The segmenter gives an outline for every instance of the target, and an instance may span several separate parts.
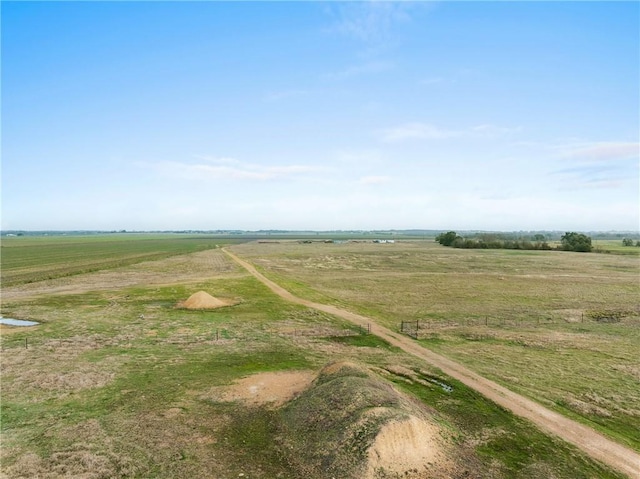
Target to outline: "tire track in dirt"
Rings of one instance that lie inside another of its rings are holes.
[[[440,369],[446,374],[460,381],[506,409],[521,417],[528,419],[544,431],[575,445],[591,457],[621,472],[634,479],[640,478],[640,454],[611,440],[589,427],[572,420],[481,376],[462,365],[421,346],[409,338],[395,333],[388,329],[375,323],[372,319],[331,305],[317,303],[299,298],[258,272],[255,267],[224,248],[226,254],[274,292],[285,300],[337,316],[364,327],[371,323],[371,332],[392,344]]]

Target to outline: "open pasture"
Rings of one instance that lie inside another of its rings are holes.
[[[508,478],[622,478],[559,440],[550,437],[451,378],[376,337],[363,336],[353,325],[330,315],[285,302],[252,277],[229,262],[218,248],[28,284],[17,284],[3,289],[2,314],[41,321],[38,327],[2,331],[2,475],[7,478],[114,477],[193,477],[316,478],[327,477],[317,465],[322,458],[347,473],[344,477],[361,478],[363,455],[375,437],[376,419],[362,414],[378,403],[377,390],[393,383],[428,420],[443,448],[446,468],[431,471],[427,477]],[[341,378],[327,387],[310,389],[296,400],[279,407],[266,403],[228,399],[228,391],[268,371],[277,377],[315,377],[324,366],[335,361],[354,361],[367,371],[363,391],[353,389],[352,382]],[[233,246],[238,254],[251,253],[258,265],[290,261],[286,248],[302,246],[261,244]],[[198,290],[235,301],[235,306],[207,311],[191,311],[174,307]],[[358,258],[357,251],[373,245],[348,245],[351,264],[394,265],[394,257]],[[287,287],[329,299],[329,294],[309,281],[303,282],[287,272]],[[313,244],[310,251],[326,252],[344,245]],[[406,400],[384,394],[381,398],[399,406]],[[71,289],[58,291],[52,284],[64,280]],[[334,299],[356,311],[362,304]],[[426,472],[416,471],[402,477],[422,479]],[[396,274],[406,274],[410,269],[402,262]],[[350,445],[351,449],[335,448],[335,441]],[[340,416],[339,400],[349,414]],[[352,431],[353,437],[341,437],[342,430]],[[377,479],[393,477],[380,470]],[[312,435],[306,435],[305,424],[314,428]],[[274,275],[284,278],[284,272],[276,267]],[[351,417],[362,417],[364,422],[350,422]],[[330,261],[316,257],[312,263]],[[337,414],[331,419],[324,411]]]
[[[555,251],[465,250],[446,248],[427,240],[389,244],[358,243],[305,245],[296,243],[265,245],[250,243],[233,247],[237,253],[252,260],[267,275],[298,295],[315,301],[332,303],[374,318],[385,326],[398,330],[402,321],[420,322],[419,339],[429,348],[460,361],[478,372],[563,413],[587,423],[635,449],[640,449],[640,410],[638,345],[640,341],[640,259],[635,257],[609,254],[585,254]]]
[[[3,286],[29,283],[129,265],[147,261],[157,260],[176,255],[190,253],[215,248],[219,245],[229,244],[235,241],[224,237],[183,235],[138,235],[134,234],[118,235],[66,236],[12,237],[2,239],[0,256],[1,266],[1,279]]]

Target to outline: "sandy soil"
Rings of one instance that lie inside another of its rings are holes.
[[[216,298],[203,291],[198,292],[193,294],[185,301],[178,303],[177,307],[182,308],[195,310],[199,310],[203,309],[208,310],[233,305],[233,301]]]
[[[428,465],[438,465],[437,469],[447,469],[443,466],[448,462],[445,453],[440,446],[438,439],[439,432],[438,428],[419,418],[411,416],[404,420],[391,422],[383,426],[376,437],[374,444],[368,450],[367,472],[363,479],[374,479],[381,476],[377,473],[382,470],[388,475],[384,477],[401,477],[409,479],[428,477],[434,477],[433,474],[425,475],[428,471]]]
[[[315,378],[315,374],[310,371],[292,371],[290,372],[271,372],[255,374],[239,380],[228,386],[213,388],[207,396],[208,399],[227,401],[240,401],[247,404],[256,405],[265,405],[278,406],[283,404],[305,390]]]
[[[347,311],[334,306],[317,303],[299,298],[259,273],[252,265],[223,248],[226,254],[273,291],[285,300],[337,316],[364,327],[371,323],[371,332],[392,344],[440,369],[445,373],[477,391],[486,397],[517,415],[531,421],[543,430],[560,438],[576,446],[593,458],[602,462],[632,478],[640,478],[640,454],[609,439],[591,428],[563,416],[537,403],[503,387],[483,377],[460,364],[423,347],[410,338],[395,333],[377,324],[370,318]]]

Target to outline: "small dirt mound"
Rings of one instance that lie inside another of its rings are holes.
[[[227,306],[234,304],[232,301],[215,298],[209,294],[203,291],[196,292],[185,301],[178,303],[177,307],[181,308],[198,310],[203,309],[214,309]]]
[[[301,393],[309,386],[315,377],[314,373],[310,371],[286,371],[284,372],[268,372],[255,374],[235,381],[233,385],[213,388],[205,398],[220,399],[224,401],[233,401],[237,400],[250,405],[264,405],[279,406]]]

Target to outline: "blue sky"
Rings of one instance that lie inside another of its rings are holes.
[[[341,229],[640,230],[639,132],[640,128],[640,5],[636,2],[158,2],[2,2],[2,229]]]

